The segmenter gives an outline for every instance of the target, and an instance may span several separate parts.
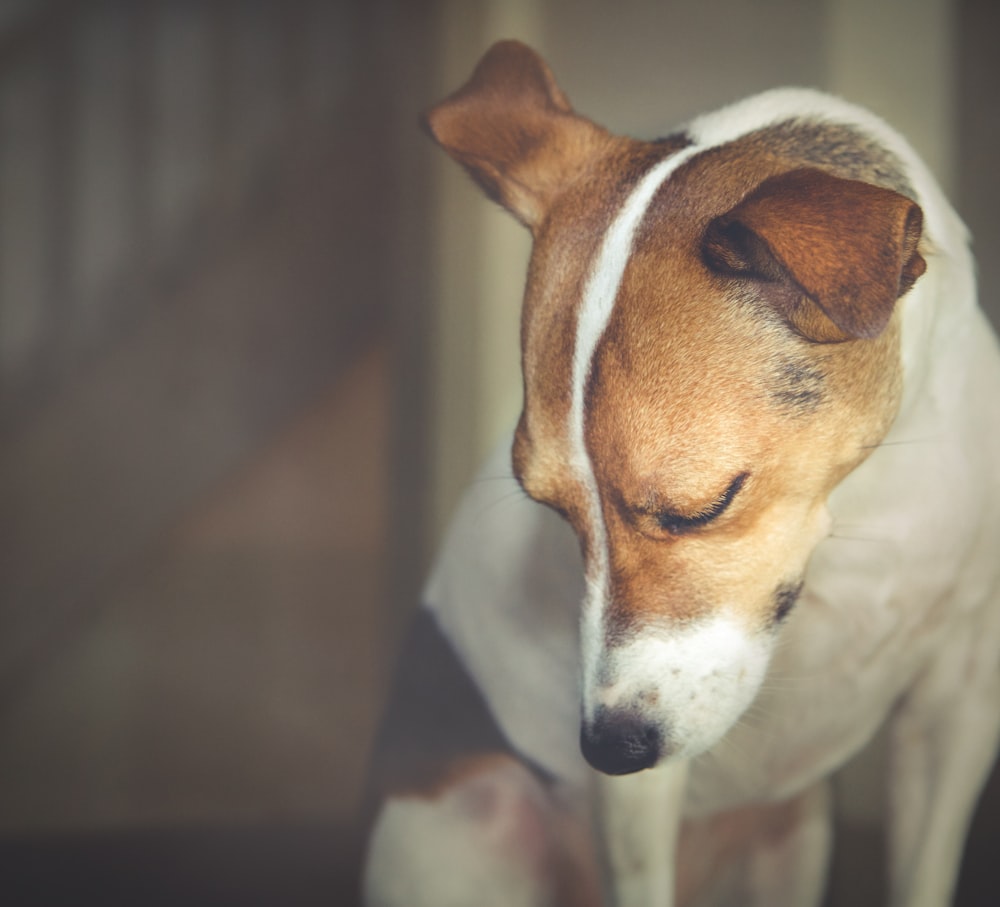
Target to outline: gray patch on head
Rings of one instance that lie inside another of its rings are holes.
[[[825,382],[825,375],[815,364],[801,359],[782,359],[776,369],[773,383],[770,388],[771,397],[782,409],[790,411],[794,415],[804,415],[814,412],[823,402],[825,398],[824,386]]]
[[[847,124],[799,119],[790,119],[749,134],[749,138],[759,141],[775,154],[801,164],[822,167],[841,177],[863,181],[895,191],[916,201],[916,194],[906,176],[903,164],[897,156],[859,129]]]
[[[678,151],[691,145],[693,140],[686,132],[682,131],[653,139],[651,144],[663,150],[668,154],[676,153]]]

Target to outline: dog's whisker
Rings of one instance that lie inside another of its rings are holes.
[[[723,737],[712,747],[702,752],[691,761],[695,762],[710,763],[724,767],[732,758],[740,759],[744,753],[744,749],[733,738],[731,733]],[[738,726],[739,722],[734,727]]]
[[[750,714],[746,713],[737,721],[726,735],[721,738],[705,755],[724,767],[735,759],[740,761],[747,760],[753,761],[753,750],[759,746],[759,742],[765,740],[769,732],[763,725],[764,720],[762,715],[759,721],[754,721]],[[740,738],[736,731],[745,729],[753,738],[746,737]]]
[[[479,475],[473,478],[469,484],[474,485],[490,482],[504,481],[509,482],[515,481],[510,474],[499,473],[494,475]]]
[[[826,538],[842,541],[867,542],[885,544],[892,544],[892,540],[883,537],[863,535],[851,535],[842,533],[832,532]]]
[[[891,447],[916,445],[930,443],[941,443],[943,439],[935,437],[927,437],[923,438],[899,439],[896,440],[882,441],[873,444],[859,446],[863,450],[874,450]]]
[[[779,678],[775,680],[765,679],[761,685],[756,704],[759,700],[761,694],[776,693],[783,693],[796,690],[798,686],[796,682],[790,679]]]
[[[881,532],[878,528],[860,523],[852,523],[835,520],[827,538],[844,541],[875,542],[885,544],[891,544],[893,540]]]
[[[529,501],[531,500],[525,492],[519,486],[509,491],[486,504],[479,512],[479,516],[483,517],[490,513],[498,506],[509,503],[513,501]]]
[[[781,712],[765,704],[759,696],[744,713],[740,720],[752,728],[756,729],[755,722],[761,720],[769,724],[773,722],[771,720],[780,716]]]

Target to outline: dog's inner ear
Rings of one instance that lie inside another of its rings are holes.
[[[730,211],[710,222],[701,245],[704,261],[714,271],[740,280],[753,281],[799,334],[818,343],[877,337],[888,325],[896,300],[910,289],[927,267],[917,249],[922,231],[922,210],[911,200],[895,192],[863,182],[836,177],[818,169],[802,168],[769,178]]]
[[[582,171],[587,162],[607,141],[609,133],[574,112],[544,61],[531,49],[515,40],[496,43],[480,61],[466,85],[425,114],[422,121],[434,139],[464,167],[489,196],[504,206],[530,229],[539,223],[559,192]]]

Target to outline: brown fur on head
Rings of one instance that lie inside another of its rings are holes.
[[[734,700],[707,728],[678,714],[680,704],[649,705],[662,692],[659,678],[632,678],[624,657],[641,662],[637,641],[652,633],[668,656],[676,638],[721,616],[750,639],[752,672],[762,673],[773,629],[793,604],[810,552],[826,531],[825,500],[833,488],[885,434],[898,408],[901,382],[897,301],[923,273],[920,208],[897,189],[906,181],[888,165],[870,168],[892,173],[893,187],[853,178],[869,158],[860,136],[856,155],[843,152],[856,139],[837,135],[836,154],[817,149],[817,128],[784,123],[701,150],[684,133],[652,143],[614,136],[574,113],[542,60],[522,45],[505,41],[490,50],[467,85],[428,114],[431,133],[488,191],[533,230],[534,244],[523,311],[522,342],[525,402],[514,445],[514,470],[529,495],[562,511],[579,535],[587,560],[590,594],[584,610],[585,718],[593,726],[607,710],[624,709],[654,716],[661,729],[657,752],[691,752],[713,741],[749,700],[719,686],[714,695]],[[605,239],[627,199],[653,165],[673,159],[679,162],[643,210],[606,320],[581,371],[579,360],[592,286],[605,262]]]

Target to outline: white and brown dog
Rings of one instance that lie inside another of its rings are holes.
[[[399,675],[400,696],[386,723],[376,768],[390,792],[377,818],[365,873],[366,901],[378,907],[727,904],[808,907],[821,901],[830,838],[826,780],[888,724],[889,903],[897,907],[942,907],[950,902],[970,814],[994,758],[1000,721],[1000,360],[994,338],[976,306],[973,269],[964,228],[909,145],[877,118],[837,99],[802,89],[769,92],[696,120],[667,138],[649,142],[615,136],[574,112],[543,61],[524,45],[506,41],[491,48],[465,86],[427,114],[433,137],[532,232],[534,242],[523,310],[524,407],[509,460],[509,441],[467,493],[439,560]]]

